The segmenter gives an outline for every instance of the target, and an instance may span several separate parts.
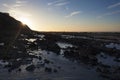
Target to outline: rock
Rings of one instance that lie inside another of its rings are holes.
[[[9,69],[8,68],[8,72],[11,72],[13,70]]]
[[[79,52],[75,52],[74,50],[68,50],[64,52],[64,56],[68,58],[73,58],[78,59],[80,55]]]
[[[111,80],[120,80],[120,73],[116,74],[113,74],[110,76]]]
[[[43,61],[48,64],[50,63],[50,61],[46,59]]]
[[[52,43],[48,43],[47,48],[48,51],[51,51],[57,54],[61,53],[60,52],[60,47],[54,42]]]
[[[9,63],[9,64],[4,66],[4,68],[9,68],[13,65]]]
[[[59,67],[58,65],[58,69],[61,69],[60,65]]]
[[[119,62],[120,62],[120,58],[115,58],[114,61]]]
[[[105,68],[111,68],[111,66],[100,63],[99,62],[99,66]]]
[[[110,79],[110,75],[102,73],[102,74],[99,75],[102,77],[108,79]]]
[[[37,58],[40,60],[42,60],[42,57],[40,56]]]
[[[51,51],[57,54],[61,53],[60,52],[60,48],[54,41],[48,40],[41,40],[37,41],[39,43],[37,43],[40,47],[42,50],[46,50]]]
[[[15,60],[11,61],[11,63],[9,63],[9,64],[4,66],[4,68],[8,68],[8,72],[10,72],[15,69],[19,68],[21,64],[21,61],[13,61]]]
[[[88,64],[90,61],[89,56],[87,55],[80,55],[80,59],[83,63]]]
[[[18,71],[20,72],[21,70],[19,67]]]
[[[97,67],[96,70],[98,72],[102,72],[101,68]]]
[[[24,48],[25,44],[23,44],[24,46],[22,48],[19,46],[20,47],[16,46],[18,47],[17,49],[13,49],[13,45],[17,40],[18,42],[17,37],[18,39],[20,34],[25,34],[29,35],[28,34],[30,35],[32,31],[27,25],[24,25],[19,21],[12,17],[7,13],[4,13],[0,12],[0,31],[1,29],[0,34],[0,45],[4,45],[4,47],[2,48],[0,48],[0,52],[1,50],[0,55],[3,55],[1,56],[0,57],[0,59],[7,59],[5,60],[13,59],[19,56],[19,55],[16,56],[18,49],[24,49],[26,48]],[[19,42],[16,43],[20,45],[22,42],[20,40],[20,44]],[[23,51],[24,53],[24,50]]]
[[[12,17],[7,13],[1,13],[0,11],[0,30],[1,28],[0,36],[2,36],[2,34],[11,35],[14,35],[12,36],[16,35],[16,33],[20,31],[20,32],[25,33],[30,33],[31,31],[31,29],[26,25],[24,25],[19,21]],[[5,36],[6,35],[4,35],[4,36]]]
[[[29,46],[29,48],[33,50],[38,49],[38,45],[33,42],[33,44],[32,42]]]
[[[53,72],[56,72],[54,73],[58,72],[57,69],[54,69]]]
[[[33,65],[31,65],[27,67],[26,70],[29,71],[34,71],[36,67]]]
[[[45,67],[45,72],[52,72],[52,68]]]
[[[15,71],[17,72],[21,72],[21,68],[20,68]]]
[[[90,57],[89,56],[89,60],[92,66],[93,65],[94,66],[98,64],[98,59],[94,56]]]

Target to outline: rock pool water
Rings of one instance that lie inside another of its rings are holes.
[[[36,51],[32,51],[30,54],[40,55],[41,56],[45,59],[47,59],[51,62],[53,63],[46,64],[43,66],[38,64],[43,62],[41,61],[43,60],[39,61],[38,59],[33,59],[32,63],[26,65],[22,65],[20,66],[21,70],[21,72],[16,70],[12,71],[13,72],[8,72],[7,69],[1,67],[0,70],[0,80],[103,80],[95,70],[93,67],[87,66],[81,63],[74,62],[70,61],[62,56],[63,55],[58,55],[52,52],[50,52],[43,50],[44,51],[40,50],[34,50]],[[36,68],[33,72],[29,72],[24,69],[29,65],[32,64],[34,64],[35,66],[39,66],[39,68]],[[45,72],[44,67],[48,67],[52,69],[57,69],[57,72]]]

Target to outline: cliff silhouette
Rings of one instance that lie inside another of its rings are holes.
[[[6,32],[10,33],[8,35],[12,34],[13,32],[13,34],[19,31],[20,29],[20,32],[25,34],[26,33],[30,33],[31,31],[31,30],[27,25],[23,25],[22,22],[19,21],[9,15],[9,13],[4,13],[0,12],[0,31],[1,29],[0,33],[4,32],[2,33],[8,33]],[[1,35],[2,34],[0,34],[0,35]]]
[[[33,31],[26,25],[23,25],[22,22],[19,21],[9,15],[9,13],[4,13],[0,12],[0,40],[5,41],[5,39],[6,37],[9,41],[10,37],[12,39],[16,37],[20,34],[29,34]]]
[[[19,21],[9,15],[9,13],[4,13],[0,12],[0,52],[1,50],[0,54],[4,54],[9,55],[6,53],[8,53],[12,45],[17,41],[18,37],[20,37],[21,33],[23,35],[31,35],[32,34],[32,30],[26,25],[23,25],[22,22]]]

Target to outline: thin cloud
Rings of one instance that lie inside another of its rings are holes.
[[[109,9],[114,8],[120,6],[120,2],[119,2],[115,4],[113,4],[107,7]]]
[[[73,12],[72,12],[68,15],[64,17],[68,17],[66,18],[71,17],[79,14],[83,12],[79,11],[75,11]]]
[[[65,0],[55,0],[57,1],[50,2],[49,1],[48,6],[62,6],[68,4],[69,2]]]
[[[48,5],[52,5],[58,2],[59,1],[55,1],[53,2],[49,2]]]
[[[70,2],[62,2],[60,3],[54,5],[56,6],[62,6],[68,4]]]
[[[27,0],[16,0],[16,4],[22,4],[27,3]]]
[[[58,1],[49,2],[48,5],[51,5],[61,2],[61,0],[56,0]],[[62,0],[62,1],[63,1],[64,0]]]
[[[17,8],[23,6],[24,3],[27,3],[27,1],[20,0],[16,0],[15,3],[10,5],[6,4],[7,3],[2,4],[3,6],[9,9]]]
[[[65,7],[66,10],[69,10],[69,7]]]
[[[9,8],[9,5],[5,3],[1,5],[5,6],[3,7]]]
[[[17,4],[18,2],[18,4],[22,2],[20,1],[16,1]]]
[[[16,3],[19,4],[24,2],[20,0],[17,0]]]
[[[12,6],[15,8],[20,7],[27,3],[27,1],[26,0],[22,1],[24,0],[16,0],[15,4]]]
[[[106,13],[100,16],[97,16],[97,18],[102,18],[106,16],[111,16],[112,15],[119,14],[120,12],[120,10],[116,11],[114,11],[112,12]]]
[[[14,7],[18,7],[23,6],[19,4],[15,4],[15,5],[12,6]]]

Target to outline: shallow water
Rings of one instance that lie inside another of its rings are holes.
[[[101,63],[107,65],[112,66],[120,66],[120,63],[113,60],[116,58],[108,55],[106,55],[106,54],[101,52],[101,54],[99,54],[96,56],[98,60],[98,62],[103,62]],[[103,57],[101,57],[102,54]]]
[[[29,42],[33,42],[37,39],[31,38],[29,39],[25,39]]]
[[[44,51],[40,50],[36,50],[29,53],[33,55],[35,52],[35,55],[40,56],[41,56],[45,59],[47,59],[51,62],[53,62],[49,64],[45,64],[45,66],[41,66],[42,60],[39,61],[38,59],[33,59],[32,63],[26,65],[22,65],[19,67],[23,70],[20,72],[18,72],[15,70],[10,73],[5,69],[1,68],[0,69],[0,80],[103,80],[95,70],[93,67],[87,66],[81,63],[74,62],[70,61],[62,56],[63,55],[58,55],[52,52],[50,52],[43,50]],[[34,64],[35,66],[39,66],[39,68],[36,68],[34,72],[29,72],[25,70],[26,67],[30,65],[30,64]],[[59,71],[55,73],[56,72],[46,72],[44,71],[44,67],[49,67],[53,69],[57,69]]]
[[[71,44],[60,42],[55,43],[61,48],[65,48],[72,47],[74,46]]]
[[[36,59],[38,58],[32,58],[34,59],[29,58],[26,60],[32,60],[32,62],[28,62],[27,64],[24,64],[20,66],[21,70],[22,71],[18,71],[18,69],[13,70],[12,72],[8,72],[8,70],[4,68],[3,69],[4,65],[8,64],[8,62],[3,62],[1,59],[0,64],[0,80],[108,80],[99,76],[100,75],[99,72],[96,72],[96,67],[92,67],[88,65],[82,64],[84,63],[79,63],[75,61],[71,61],[68,59],[64,57],[64,50],[69,47],[74,47],[74,45],[66,43],[60,42],[56,42],[57,45],[61,48],[60,53],[60,55],[57,54],[49,51],[39,49],[37,50],[28,51],[30,55],[34,55],[38,57],[42,57],[42,60]],[[98,62],[101,62],[106,65],[113,66],[120,66],[119,62],[114,61],[115,58],[111,56],[107,55],[103,53],[96,55]],[[114,48],[119,49],[120,45],[111,43],[105,46],[108,48]],[[27,67],[33,64],[37,68],[32,72],[26,71],[26,67]],[[86,37],[81,37],[69,36],[65,35],[62,37],[71,38],[79,38],[86,39],[90,39],[92,38]],[[36,38],[29,38],[31,39],[26,39],[27,41],[32,43],[32,42],[36,41]],[[42,40],[44,39],[45,35],[37,35],[35,36],[39,37],[41,41]],[[45,67],[53,69],[52,72],[47,72],[45,71]],[[44,60],[46,59],[50,61],[50,63],[46,64],[44,64]],[[57,72],[54,72],[53,70],[57,70]],[[3,45],[2,42],[0,45]],[[100,56],[103,55],[103,57]],[[16,59],[19,60],[21,59]]]
[[[105,46],[108,48],[114,48],[120,50],[120,44],[110,43]]]
[[[4,46],[4,43],[0,43],[0,46]]]

